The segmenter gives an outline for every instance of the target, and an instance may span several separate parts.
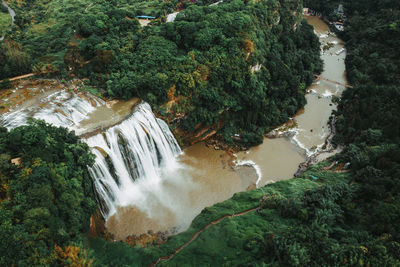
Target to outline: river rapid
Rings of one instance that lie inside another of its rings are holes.
[[[224,151],[216,150],[200,142],[181,151],[165,123],[154,117],[149,106],[134,99],[127,101],[105,101],[77,88],[82,87],[77,80],[66,86],[55,83],[35,84],[31,81],[24,82],[17,88],[2,92],[0,104],[6,108],[0,118],[0,125],[12,128],[25,123],[28,116],[43,119],[58,126],[63,126],[75,131],[97,156],[95,166],[90,169],[98,195],[104,199],[101,205],[108,232],[118,241],[130,235],[140,235],[149,231],[175,233],[186,230],[192,221],[204,208],[230,198],[234,193],[252,189],[276,181],[292,178],[301,164],[314,155],[320,154],[320,159],[329,156],[333,152],[326,153],[325,143],[331,131],[328,124],[332,112],[337,107],[332,101],[332,97],[339,97],[345,88],[345,51],[338,53],[344,46],[343,42],[330,32],[326,24],[316,17],[305,17],[313,25],[321,43],[321,55],[324,62],[324,71],[321,75],[324,79],[318,80],[308,88],[307,104],[291,121],[292,127],[283,126],[268,135],[262,144],[237,154],[235,159]],[[132,155],[142,149],[141,155]]]

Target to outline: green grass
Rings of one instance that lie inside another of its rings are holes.
[[[2,37],[9,29],[11,25],[11,16],[7,13],[0,12],[0,37]]]
[[[99,92],[98,88],[90,86],[86,86],[84,87],[80,87],[79,90],[84,91],[86,91],[92,94],[93,95],[101,98],[102,96],[103,95]]]

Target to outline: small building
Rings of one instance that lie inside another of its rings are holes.
[[[143,27],[148,25],[152,20],[156,19],[156,17],[144,15],[141,15],[137,16],[137,17],[141,26]]]
[[[140,15],[136,17],[139,19],[146,19],[151,20],[156,19],[156,17],[144,15]]]

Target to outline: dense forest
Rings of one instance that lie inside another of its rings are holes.
[[[345,145],[344,151],[333,158],[309,169],[299,177],[238,194],[226,201],[203,210],[186,232],[170,237],[166,243],[143,248],[131,247],[126,243],[87,238],[90,216],[97,210],[86,166],[92,164],[93,159],[86,146],[64,128],[55,128],[41,121],[31,121],[29,125],[10,130],[0,128],[0,264],[6,266],[14,265],[145,266],[171,253],[206,225],[224,216],[249,211],[240,216],[225,219],[202,232],[197,239],[169,261],[161,261],[160,265],[174,266],[197,265],[237,266],[241,265],[288,266],[400,266],[400,151],[399,147],[400,65],[400,5],[398,1],[343,0],[346,14],[345,29],[341,36],[346,42],[347,53],[346,64],[348,81],[354,86],[345,91],[338,106],[335,143]],[[248,144],[257,143],[266,129],[285,120],[304,104],[304,89],[312,80],[313,72],[320,71],[319,45],[311,27],[292,14],[302,6],[295,1],[228,1],[219,7],[209,7],[207,1],[183,2],[73,1],[31,1],[13,6],[18,12],[16,28],[1,45],[0,64],[2,78],[34,70],[45,75],[74,75],[89,77],[93,84],[104,85],[105,95],[126,98],[138,95],[163,110],[165,101],[176,101],[175,113],[186,113],[181,126],[192,130],[199,121],[213,125],[222,117],[226,122],[220,132],[228,141],[232,133],[240,132]],[[304,4],[330,17],[340,1],[326,0],[306,0]],[[145,13],[158,17],[151,27],[140,27],[134,16]],[[165,15],[176,10],[182,10],[175,23],[164,23]],[[261,71],[251,71],[251,66],[259,65]],[[341,167],[348,162],[348,171]],[[43,9],[52,11],[44,14]]]
[[[94,199],[91,179],[87,169],[93,162],[93,155],[88,152],[88,146],[80,142],[77,136],[63,128],[58,128],[41,121],[32,121],[26,126],[22,126],[9,131],[5,128],[0,128],[0,266],[34,266],[66,264],[73,258],[78,263],[90,262],[83,247],[86,239],[81,234],[88,232],[90,216],[96,211],[96,203]]]
[[[211,2],[168,1],[138,2],[97,0],[72,2],[60,0],[48,1],[38,0],[11,4],[17,11],[15,30],[5,40],[0,49],[0,79],[32,71],[44,75],[89,77],[91,83],[99,87],[107,97],[127,98],[139,97],[149,102],[160,116],[170,122],[170,126],[192,132],[199,128],[213,127],[225,141],[232,142],[231,136],[239,133],[244,144],[259,144],[265,132],[286,121],[305,105],[304,91],[313,80],[313,75],[323,70],[319,56],[319,43],[310,26],[301,19],[301,2],[296,0],[279,1],[275,0],[252,1],[230,0],[210,7]],[[150,26],[141,27],[135,16],[143,14],[157,16]],[[180,11],[174,23],[164,23],[166,15],[176,10]]]

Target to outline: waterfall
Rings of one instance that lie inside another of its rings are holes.
[[[173,22],[178,14],[180,12],[173,12],[175,13],[168,14],[166,21],[167,22]]]
[[[182,152],[167,124],[163,121],[155,117],[149,104],[145,103],[137,104],[125,120],[117,121],[117,114],[109,113],[102,113],[95,119],[99,119],[98,124],[89,128],[80,125],[99,109],[105,108],[106,104],[103,100],[86,93],[77,93],[66,90],[61,90],[41,98],[30,105],[21,106],[0,116],[0,125],[10,129],[26,124],[29,117],[43,120],[56,126],[62,126],[75,131],[78,135],[84,133],[95,133],[104,126],[101,120],[105,120],[108,125],[115,125],[87,138],[83,137],[82,141],[88,144],[92,153],[96,155],[95,163],[89,169],[104,218],[107,218],[116,212],[118,207],[123,207],[134,205],[143,209],[150,216],[157,216],[160,212],[156,210],[155,206],[162,206],[166,210],[174,209],[173,203],[183,197],[162,188],[165,179],[161,177],[168,177],[168,182],[175,182],[181,185],[190,182],[179,180],[186,176],[181,174],[182,168],[176,157]],[[179,210],[173,211],[179,214]]]
[[[118,125],[112,127],[104,132],[91,137],[84,141],[91,147],[92,152],[97,156],[94,164],[89,170],[92,176],[94,184],[100,203],[102,214],[106,219],[111,215],[115,213],[118,206],[126,206],[139,201],[143,198],[143,188],[154,189],[161,183],[162,172],[169,169],[173,169],[177,168],[176,156],[181,152],[180,148],[165,122],[155,118],[148,103],[142,103],[136,107],[132,115]]]

